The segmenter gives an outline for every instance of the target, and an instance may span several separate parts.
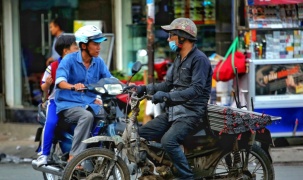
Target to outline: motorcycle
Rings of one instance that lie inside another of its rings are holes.
[[[97,95],[95,96],[102,96],[104,114],[95,115],[94,124],[91,132],[91,136],[103,135],[104,136],[114,136],[120,134],[122,134],[126,124],[124,120],[125,118],[118,106],[116,96],[121,93],[124,85],[120,81],[115,78],[105,78],[100,80],[95,84],[91,84],[87,86],[82,90],[91,92]],[[66,167],[68,156],[69,158],[69,152],[71,148],[73,136],[73,131],[76,125],[77,124],[69,124],[60,117],[55,130],[54,138],[52,143],[51,152],[49,157],[48,164],[38,167],[36,159],[32,161],[32,165],[33,169],[37,170],[42,172],[45,180],[55,179],[59,179],[62,175],[65,165]],[[38,122],[42,125],[37,130],[35,141],[40,142],[37,151],[38,153],[41,145],[41,136],[43,127],[45,123],[45,107],[44,109],[41,103],[38,107]],[[91,144],[87,147],[100,147],[104,148],[113,149],[112,143],[104,143],[99,143]]]
[[[272,141],[270,133],[265,127],[274,120],[278,120],[281,118],[235,108],[225,107],[214,105],[208,105],[208,110],[207,115],[201,125],[201,129],[189,135],[184,142],[183,146],[184,152],[191,168],[196,179],[258,179],[274,180],[274,170],[270,153],[270,148]],[[139,137],[137,116],[140,110],[139,107],[140,101],[147,99],[151,99],[151,95],[145,95],[139,98],[135,92],[129,92],[131,95],[130,103],[132,112],[122,136],[116,136],[112,137],[104,136],[99,136],[91,137],[83,142],[89,143],[106,142],[115,142],[116,148],[114,152],[107,149],[94,148],[90,148],[80,153],[69,162],[64,171],[62,178],[63,180],[92,179],[116,179],[127,180],[139,177],[139,179],[170,179],[174,178],[173,174],[176,171],[161,144],[153,141],[148,141],[143,138]],[[126,158],[132,163],[136,164],[138,169],[135,171],[130,171],[129,164],[122,158]]]

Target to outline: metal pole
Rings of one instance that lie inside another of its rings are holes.
[[[148,83],[154,83],[154,36],[153,27],[155,14],[154,9],[154,0],[146,0],[147,8],[147,44],[148,62]]]
[[[232,0],[232,38],[235,39],[235,38],[238,34],[237,35],[238,19],[238,1],[240,0]]]

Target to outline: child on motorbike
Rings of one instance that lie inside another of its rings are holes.
[[[56,76],[56,71],[60,62],[65,55],[72,52],[78,51],[78,47],[75,41],[76,40],[74,35],[61,35],[57,40],[55,45],[55,49],[61,57],[56,61],[52,62],[46,69],[43,76],[41,83],[41,88],[44,92],[48,94],[48,101],[46,115],[46,120],[43,131],[41,148],[40,155],[37,160],[37,167],[47,164],[47,159],[51,149],[52,141],[54,135],[54,131],[58,120],[58,117],[56,113],[56,105],[54,100],[55,96],[55,91],[54,84]]]

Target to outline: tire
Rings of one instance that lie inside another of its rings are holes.
[[[236,172],[232,172],[231,169],[234,164],[235,164],[234,157],[235,157],[233,153],[229,152],[230,153],[225,153],[220,159],[216,165],[213,172],[213,176],[217,176],[220,172],[220,176],[231,177],[237,176],[237,178],[242,177],[246,177],[242,179],[246,179],[267,180],[273,180],[275,179],[274,174],[274,169],[272,164],[268,156],[264,150],[259,146],[253,144],[252,149],[252,150],[249,155],[248,170],[249,171],[244,171],[240,174]],[[243,163],[245,158],[246,150],[244,149],[240,151],[241,164],[240,162],[239,164],[243,167]]]
[[[63,175],[62,180],[77,180],[81,179],[100,180],[104,179],[103,175],[107,172],[107,168],[109,164],[109,160],[114,160],[115,156],[114,152],[107,149],[93,148],[89,148],[76,156],[69,162],[65,168]],[[127,166],[121,157],[117,157],[118,159],[114,168],[114,173],[111,173],[110,180],[130,180],[130,174]],[[80,169],[79,167],[80,164]]]

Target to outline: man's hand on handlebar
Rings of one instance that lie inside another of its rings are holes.
[[[71,88],[72,91],[79,91],[83,92],[83,88],[84,89],[87,87],[85,85],[81,83],[76,83],[78,84],[74,84]]]
[[[124,92],[127,91],[131,90],[132,91],[136,92],[138,96],[139,97],[143,96],[146,91],[146,86],[142,85],[138,86],[134,85],[129,85],[131,86],[128,86],[124,88]]]
[[[164,102],[168,102],[170,101],[170,97],[169,93],[163,92],[164,91],[159,91],[155,93],[152,98],[152,102],[155,104]]]

